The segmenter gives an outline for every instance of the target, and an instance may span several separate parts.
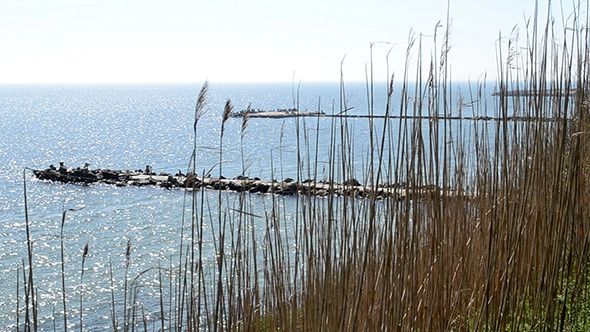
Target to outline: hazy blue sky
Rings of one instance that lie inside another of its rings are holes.
[[[297,81],[335,81],[339,79],[341,62],[344,57],[344,76],[347,81],[364,81],[365,65],[369,60],[369,44],[374,41],[386,41],[392,44],[379,44],[374,47],[374,61],[378,79],[385,79],[385,57],[390,48],[390,68],[401,78],[409,32],[423,33],[423,52],[427,62],[432,54],[432,35],[438,22],[446,23],[447,0],[344,0],[338,1],[316,0],[254,0],[242,1],[214,0],[208,1],[178,0],[0,0],[0,83],[37,82],[198,82],[208,79],[213,82],[240,81],[291,81],[294,75]],[[452,0],[449,8],[452,22],[450,62],[454,79],[477,79],[485,73],[492,79],[496,76],[496,43],[500,32],[507,36],[518,23],[521,36],[525,35],[525,18],[533,15],[534,1],[506,0],[485,1],[473,0]],[[546,1],[540,1],[541,12],[546,13]],[[558,6],[553,15],[562,17]],[[437,41],[442,42],[443,28]],[[415,63],[417,54],[410,59]]]

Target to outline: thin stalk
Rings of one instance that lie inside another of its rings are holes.
[[[128,313],[129,310],[127,306],[128,286],[128,273],[130,265],[131,251],[131,241],[132,240],[128,239],[126,247],[125,262],[124,288],[123,298],[124,296],[123,313],[124,331],[126,332],[129,330]]]
[[[33,327],[35,332],[37,332],[37,311],[35,298],[34,291],[33,262],[33,245],[30,232],[30,225],[28,213],[27,187],[26,180],[26,169],[23,169],[23,191],[24,197],[25,219],[27,242],[27,248],[29,268],[28,283],[28,289],[30,293],[30,303],[32,304],[33,322]],[[27,315],[29,310],[28,303],[27,304]],[[64,314],[65,316],[65,309]]]
[[[113,270],[112,261],[109,257],[109,274],[110,278],[111,296],[111,321],[113,329],[114,332],[118,332],[118,323],[115,306],[115,289],[114,285]]]
[[[84,267],[86,258],[88,254],[89,248],[88,242],[84,248],[82,259],[81,269],[80,284],[80,304],[79,308],[80,316],[80,331],[82,332],[83,330],[83,283]]]

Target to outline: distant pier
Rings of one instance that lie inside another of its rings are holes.
[[[234,112],[229,115],[234,118],[240,118],[246,115],[250,118],[264,118],[277,119],[297,117],[325,117],[348,118],[398,119],[421,120],[450,120],[455,121],[459,120],[470,121],[500,121],[504,120],[508,121],[525,122],[535,121],[552,122],[558,119],[550,117],[514,116],[468,116],[436,115],[390,115],[377,114],[379,115],[341,113],[335,114],[328,114],[321,111],[302,111],[295,109],[278,109],[269,111],[257,110]]]

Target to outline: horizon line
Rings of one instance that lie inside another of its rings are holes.
[[[205,81],[211,84],[338,84],[342,83],[346,84],[350,83],[355,84],[370,84],[370,82],[355,80],[346,81],[342,82],[338,80],[319,80],[305,81],[301,80],[297,81],[284,81],[280,80],[274,81],[220,81],[205,80],[201,81],[165,81],[159,82],[155,81],[145,82],[134,81],[116,82],[108,82],[104,81],[92,82],[0,82],[0,86],[30,86],[51,85],[55,86],[60,85],[185,85],[198,84],[202,85]],[[452,80],[453,83],[474,83],[481,82],[478,80],[474,81],[461,79],[463,80]],[[372,84],[387,84],[390,82],[383,80],[373,81]],[[410,80],[406,83],[416,83],[416,80]],[[404,82],[402,81],[394,81],[394,84]],[[424,85],[429,82],[424,81]]]

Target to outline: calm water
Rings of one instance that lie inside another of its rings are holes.
[[[0,86],[0,267],[0,331],[13,329],[16,322],[17,282],[20,282],[22,307],[22,260],[27,258],[24,208],[23,175],[27,182],[29,214],[34,245],[34,262],[43,330],[52,330],[55,310],[58,329],[61,323],[61,309],[60,226],[63,209],[84,208],[76,212],[69,212],[64,227],[69,324],[77,326],[79,294],[83,294],[85,321],[89,331],[110,328],[110,286],[109,263],[113,263],[115,288],[120,291],[122,285],[126,244],[131,240],[132,252],[130,278],[145,270],[162,265],[176,264],[179,247],[183,209],[183,192],[151,188],[122,188],[104,185],[86,186],[56,184],[37,181],[26,168],[43,168],[64,161],[67,166],[78,167],[88,162],[92,168],[141,169],[150,164],[156,172],[186,171],[192,147],[192,129],[194,108],[201,84],[176,85]],[[292,84],[211,84],[206,113],[199,124],[197,135],[199,172],[215,167],[211,174],[218,175],[220,120],[225,100],[229,97],[237,110],[245,109],[248,104],[260,109],[290,108],[294,106],[294,94]],[[297,177],[297,139],[295,119],[251,119],[243,140],[246,175],[263,179]],[[341,109],[338,83],[302,84],[299,93],[299,108],[338,113]],[[243,173],[240,149],[240,119],[229,119],[224,138],[223,175],[233,177]],[[327,158],[331,118],[319,120],[309,118],[300,123],[300,137],[310,134],[310,151],[315,151],[316,133],[319,133],[318,178],[323,177]],[[354,107],[350,114],[367,114],[365,84],[347,84],[346,107]],[[350,120],[354,134],[355,160],[365,160],[368,141],[367,119]],[[375,114],[383,113],[385,108],[385,84],[376,87]],[[85,265],[84,281],[80,283],[81,256],[87,242],[90,249]],[[269,203],[269,196],[258,195],[253,198],[262,209]],[[153,273],[141,280],[145,284],[156,284]],[[156,315],[158,308],[145,308],[147,315]],[[232,193],[225,196],[228,205],[234,204]],[[116,298],[117,306],[121,306],[122,298]],[[360,163],[358,169],[360,174],[365,166]],[[398,106],[399,98],[394,98],[394,104]],[[208,253],[212,251],[209,239]]]

